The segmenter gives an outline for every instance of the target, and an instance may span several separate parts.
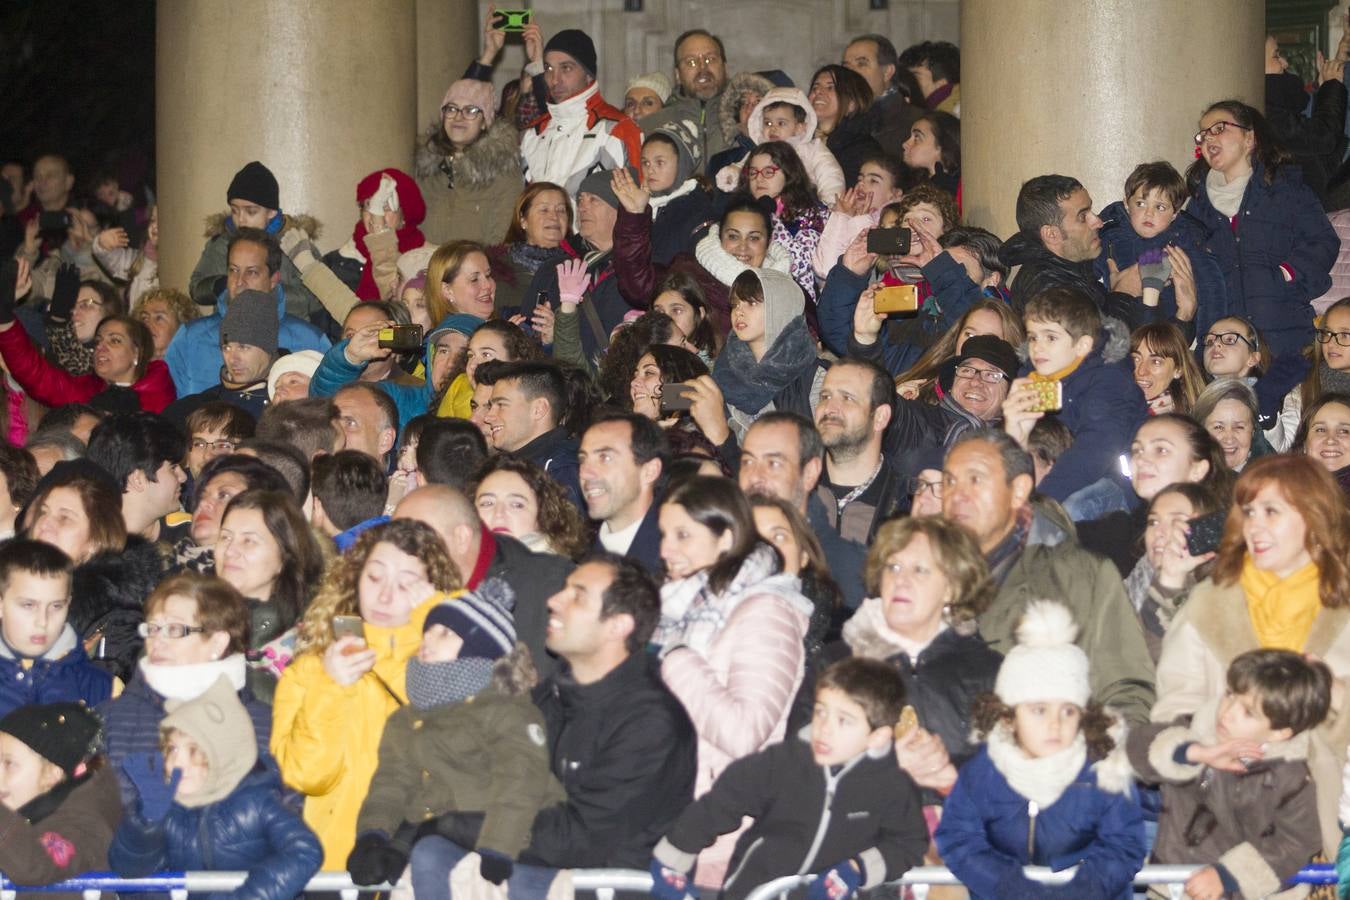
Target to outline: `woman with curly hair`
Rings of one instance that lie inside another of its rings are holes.
[[[739,187],[757,200],[771,199],[775,206],[770,241],[778,243],[786,249],[791,260],[790,273],[801,287],[813,306],[816,294],[813,258],[830,209],[820,201],[811,179],[793,146],[783,141],[767,141],[757,146],[751,153],[741,173]]]
[[[630,383],[628,402],[633,411],[659,422],[666,428],[680,422],[693,426],[688,409],[674,409],[663,405],[664,388],[710,374],[709,370],[698,355],[682,347],[653,343],[638,361]]]
[[[148,292],[139,299],[131,311],[131,317],[140,320],[150,331],[153,341],[155,359],[163,359],[166,348],[181,325],[197,317],[197,307],[184,291],[168,288],[160,288]]]
[[[286,784],[305,796],[304,819],[319,837],[325,852],[324,870],[342,870],[355,841],[356,817],[378,763],[378,749],[385,722],[393,711],[406,703],[405,666],[420,644],[423,621],[432,608],[461,586],[461,578],[440,537],[429,526],[415,520],[394,520],[365,531],[350,550],[335,562],[300,622],[295,658],[282,676],[276,688],[271,749]]]
[[[533,551],[561,555],[574,560],[579,559],[591,546],[589,531],[578,510],[559,483],[534,462],[503,455],[489,459],[479,471],[472,487],[474,502],[483,525],[494,533],[504,533],[519,540]]]

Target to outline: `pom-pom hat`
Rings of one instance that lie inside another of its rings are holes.
[[[1088,657],[1074,642],[1079,630],[1066,606],[1052,601],[1041,600],[1029,604],[1016,631],[1018,643],[1004,658],[995,683],[995,693],[1008,706],[1041,701],[1067,701],[1085,708],[1091,696]]]

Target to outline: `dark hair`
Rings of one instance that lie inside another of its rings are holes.
[[[884,150],[876,150],[862,157],[859,168],[863,165],[871,164],[883,169],[890,175],[896,187],[909,188],[910,171],[900,158]]]
[[[185,420],[188,449],[191,450],[191,438],[197,431],[221,431],[229,438],[237,442],[253,436],[256,428],[256,421],[253,416],[241,408],[231,403],[223,401],[214,401],[204,404],[189,413]]]
[[[1031,297],[1023,310],[1023,321],[1029,325],[1033,321],[1056,324],[1063,328],[1074,342],[1085,336],[1090,337],[1095,345],[1102,331],[1102,316],[1095,303],[1082,291],[1069,287],[1050,287]]]
[[[1290,453],[1301,454],[1305,453],[1306,443],[1313,418],[1326,406],[1334,403],[1350,408],[1350,393],[1330,392],[1323,394],[1310,405],[1303,410],[1302,417],[1290,448]]]
[[[676,38],[672,50],[675,68],[678,72],[679,64],[678,50],[680,46],[686,39],[696,36],[702,36],[712,41],[717,45],[719,54],[725,64],[727,57],[722,40],[717,36],[702,28],[694,28],[685,31]]]
[[[960,52],[956,45],[946,41],[934,41],[926,40],[906,48],[898,57],[900,66],[906,69],[922,66],[928,68],[935,80],[944,80],[954,83],[960,83]]]
[[[769,104],[761,108],[761,114],[777,109],[781,109],[790,111],[798,123],[805,123],[806,119],[806,110],[796,103],[785,101],[778,101]]]
[[[143,378],[154,355],[153,337],[146,326],[140,320],[123,315],[109,315],[101,320],[95,330],[95,338],[108,324],[120,324],[125,328],[129,339],[136,349],[136,359],[133,371],[135,380],[138,381]]]
[[[1262,710],[1272,729],[1289,728],[1295,736],[1318,726],[1325,720],[1330,710],[1332,683],[1332,674],[1325,663],[1309,659],[1298,653],[1277,649],[1256,649],[1242,653],[1233,660],[1227,671],[1227,688],[1234,694],[1256,693]]]
[[[653,634],[660,616],[661,604],[658,588],[651,576],[640,564],[628,558],[604,551],[598,551],[585,556],[578,565],[598,564],[607,566],[611,572],[611,581],[602,594],[599,620],[604,621],[621,614],[630,616],[635,624],[627,639],[626,647],[630,654],[642,652]]]
[[[658,424],[644,416],[627,411],[609,411],[596,416],[591,423],[592,428],[603,424],[615,422],[626,422],[630,429],[630,446],[636,465],[641,466],[655,459],[661,460],[663,474],[670,463],[671,451],[667,434]]]
[[[146,412],[113,415],[105,419],[92,431],[88,447],[87,458],[107,471],[123,491],[127,489],[129,477],[139,470],[152,482],[157,482],[157,472],[163,463],[168,462],[177,465],[184,459],[186,443],[184,436],[175,424],[160,415]]]
[[[494,362],[510,362],[529,361],[544,358],[538,343],[523,331],[520,327],[506,319],[491,319],[478,326],[470,336],[470,340],[480,332],[495,333],[502,338],[505,348],[512,358],[508,360],[494,360]],[[481,383],[478,378],[475,373],[475,383]]]
[[[782,171],[785,178],[784,186],[778,198],[782,205],[781,219],[791,220],[814,209],[820,202],[814,185],[795,149],[785,141],[766,141],[752,149],[741,172],[740,186],[748,191],[749,183],[748,173],[752,159],[758,155],[768,156]]]
[[[666,496],[662,505],[679,505],[693,521],[707,528],[717,537],[730,532],[733,546],[708,568],[708,586],[712,592],[719,593],[727,589],[749,555],[760,541],[749,502],[736,483],[727,478],[698,475],[683,481]]]
[[[521,361],[508,363],[500,367],[494,367],[489,374],[491,381],[485,381],[480,372],[475,372],[477,383],[494,385],[503,381],[515,381],[527,404],[543,397],[549,405],[551,421],[550,427],[556,426],[564,417],[568,411],[566,382],[559,366],[551,361]]]
[[[915,125],[920,121],[926,121],[931,125],[935,140],[940,150],[939,164],[945,172],[952,174],[959,173],[961,164],[961,127],[960,118],[944,111],[937,110],[927,112],[916,119]]]
[[[563,486],[535,462],[503,454],[488,458],[475,475],[469,492],[476,509],[478,490],[486,478],[497,472],[505,472],[517,475],[534,495],[537,510],[536,521],[538,532],[546,538],[555,552],[570,559],[578,558],[590,548],[592,541],[587,525],[576,505],[572,502]]]
[[[875,54],[878,68],[881,69],[888,65],[895,66],[898,72],[900,68],[898,64],[898,53],[892,41],[887,37],[878,33],[866,33],[855,37],[849,41],[849,45],[865,41],[873,42],[877,50]],[[893,86],[894,76],[891,81]]]
[[[1199,483],[1206,485],[1225,506],[1231,497],[1235,474],[1228,468],[1222,448],[1201,422],[1188,415],[1175,412],[1169,412],[1150,416],[1136,429],[1135,436],[1144,427],[1152,423],[1172,423],[1183,431],[1192,461],[1207,461],[1208,471]]]
[[[127,311],[125,302],[121,294],[111,283],[97,279],[85,279],[80,282],[79,287],[92,289],[98,294],[106,315],[116,316],[125,315]]]
[[[277,607],[283,632],[295,624],[303,613],[311,595],[311,586],[316,586],[324,571],[323,554],[301,510],[289,491],[255,490],[244,492],[232,498],[221,517],[221,530],[231,511],[252,509],[259,511],[269,532],[277,543],[282,561],[282,568],[274,583],[269,601]]]
[[[612,337],[609,346],[600,362],[597,379],[600,394],[606,401],[627,407],[630,400],[629,389],[640,359],[653,345],[670,341],[679,331],[671,318],[661,312],[646,312],[618,330]]]
[[[1060,203],[1082,188],[1082,184],[1075,178],[1054,174],[1034,177],[1022,184],[1017,197],[1015,218],[1020,232],[1037,244],[1041,244],[1040,229],[1045,226],[1059,227],[1065,215]]]
[[[0,473],[4,476],[11,503],[17,508],[22,509],[30,500],[40,476],[33,456],[27,449],[0,443]]]
[[[895,667],[883,661],[859,656],[849,656],[832,664],[821,673],[815,685],[816,698],[824,690],[829,689],[838,691],[863,708],[870,729],[889,728],[897,723],[906,702],[906,692],[903,680]]]
[[[1186,182],[1182,175],[1167,161],[1155,161],[1138,165],[1125,180],[1124,195],[1128,205],[1129,198],[1142,189],[1145,195],[1155,189],[1160,190],[1177,213],[1188,198]]]
[[[1001,260],[1000,253],[1003,243],[997,236],[983,228],[966,225],[952,227],[939,237],[938,242],[942,248],[965,247],[975,256],[985,277],[997,272],[1005,282],[1009,274],[1009,267]]]
[[[780,425],[790,425],[796,429],[799,461],[802,466],[814,459],[823,460],[825,453],[825,448],[821,437],[813,422],[799,413],[783,410],[774,410],[757,417],[750,427]]]
[[[238,449],[246,456],[253,457],[279,473],[284,480],[285,488],[290,490],[296,501],[302,504],[309,494],[310,486],[309,460],[297,448],[280,442],[254,439],[247,439],[240,443]]]
[[[0,546],[0,592],[8,589],[10,578],[14,571],[22,570],[44,578],[64,577],[68,579],[73,571],[74,563],[61,549],[44,542],[20,537],[3,542]]]
[[[763,221],[766,242],[771,241],[773,226],[771,213],[743,188],[739,188],[730,195],[718,221],[719,232],[724,231],[728,220],[731,215],[738,213],[747,213],[755,215]]]
[[[1325,345],[1319,340],[1314,340],[1311,344],[1311,371],[1303,382],[1300,391],[1303,408],[1311,406],[1327,389],[1323,383],[1322,370],[1325,359]],[[1338,311],[1350,312],[1350,297],[1343,297],[1323,310],[1320,320],[1320,330],[1329,332],[1331,327],[1329,320],[1332,313]],[[1267,355],[1263,350],[1259,358],[1263,365]],[[1263,374],[1262,365],[1257,368],[1258,374]],[[1246,323],[1251,330],[1256,330],[1250,323]],[[1264,347],[1259,342],[1258,347]]]
[[[70,433],[81,416],[88,416],[100,421],[107,417],[110,413],[83,403],[66,403],[46,411],[43,415],[34,434],[43,434],[56,430],[63,430]]]
[[[322,505],[325,516],[341,532],[382,513],[388,493],[388,479],[381,464],[364,452],[344,449],[333,454],[327,454],[316,457],[311,465],[311,492]]]
[[[79,496],[83,510],[89,523],[89,558],[101,552],[120,552],[125,548],[127,535],[121,511],[121,500],[109,479],[77,468],[62,471],[59,463],[40,483],[28,507],[26,530],[39,515],[42,504],[54,489],[63,487],[71,489]],[[76,560],[77,565],[85,560]]]
[[[948,448],[944,458],[944,463],[958,447],[971,442],[981,442],[991,445],[1000,455],[1005,474],[1005,483],[1010,484],[1019,476],[1025,475],[1034,480],[1034,468],[1030,454],[1025,450],[1010,436],[1000,429],[986,427],[965,431]]]
[[[829,73],[834,79],[836,96],[837,96],[840,122],[853,116],[861,115],[871,106],[874,99],[871,87],[863,77],[849,68],[836,64],[828,64],[817,69],[808,84],[812,86],[822,73]]]
[[[284,253],[276,237],[261,229],[241,226],[237,228],[235,232],[229,239],[226,250],[226,258],[227,262],[235,245],[241,242],[248,242],[262,246],[266,252],[266,261],[269,277],[281,272],[284,258]]]
[[[1263,170],[1263,179],[1267,185],[1272,184],[1280,167],[1294,160],[1280,142],[1276,134],[1260,111],[1239,100],[1229,99],[1211,104],[1200,117],[1218,109],[1229,116],[1232,122],[1250,131],[1255,139],[1251,155],[1253,164],[1259,164]],[[1186,181],[1191,193],[1197,194],[1203,189],[1210,167],[1202,153],[1186,170]]]
[[[1115,749],[1115,741],[1110,734],[1117,720],[1097,702],[1091,700],[1083,711],[1078,726],[1086,741],[1088,760],[1101,761]],[[995,728],[1001,726],[1005,727],[1010,735],[1015,736],[1015,709],[1003,702],[995,693],[988,692],[978,695],[973,701],[971,713],[971,727],[982,740]]]
[[[669,273],[657,286],[652,295],[653,302],[664,292],[676,292],[697,312],[698,322],[691,334],[686,335],[686,339],[710,358],[715,357],[720,347],[720,340],[708,314],[708,304],[702,287],[694,277],[686,272],[677,270]]]
[[[1035,422],[1027,438],[1027,451],[1048,469],[1053,466],[1057,459],[1073,445],[1073,436],[1067,426],[1056,416],[1048,416],[1039,419]]]
[[[481,431],[471,422],[462,419],[438,418],[424,427],[416,449],[416,456],[419,473],[426,483],[447,485],[464,492],[473,474],[488,456],[487,446]]]
[[[208,461],[203,467],[198,477],[194,480],[191,511],[195,511],[202,493],[213,479],[220,475],[230,473],[236,474],[242,479],[249,490],[256,489],[271,491],[285,491],[291,488],[281,473],[272,466],[257,458],[239,453],[220,455]],[[298,497],[297,502],[303,501],[304,497]]]
[[[182,596],[193,601],[197,608],[196,618],[205,638],[222,631],[230,636],[225,652],[230,655],[244,653],[249,649],[251,618],[248,602],[235,587],[217,576],[194,573],[185,571],[167,578],[159,583],[145,601],[143,607],[147,616],[157,607],[172,596]]]
[[[255,432],[256,439],[280,443],[295,448],[308,460],[321,453],[330,453],[336,448],[337,433],[332,424],[330,400],[316,397],[307,397],[268,406],[259,418]]]
[[[663,343],[658,343],[650,346],[647,351],[654,359],[661,371],[663,384],[688,381],[700,376],[709,374],[708,366],[697,354],[682,347]]]
[[[870,392],[868,398],[868,416],[880,407],[892,407],[896,395],[893,377],[885,368],[872,359],[854,356],[846,356],[833,364],[837,367],[849,367],[861,369],[871,375]]]
[[[1152,354],[1171,360],[1177,371],[1177,389],[1165,388],[1171,395],[1175,409],[1180,412],[1189,412],[1205,387],[1204,378],[1201,370],[1189,348],[1190,341],[1172,321],[1156,321],[1140,325],[1131,335],[1131,354],[1140,352],[1145,345]]]
[[[534,181],[525,187],[516,199],[508,228],[503,238],[503,243],[509,245],[515,243],[527,243],[527,235],[520,221],[525,218],[535,200],[541,195],[547,192],[555,192],[563,197],[566,208],[566,223],[564,229],[564,235],[571,233],[573,225],[573,214],[566,189],[554,183],[545,181]]]

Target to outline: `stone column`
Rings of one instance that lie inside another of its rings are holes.
[[[1053,173],[1075,176],[1085,185],[1098,209],[1122,196],[1125,178],[1137,163],[1165,159],[1182,171],[1193,159],[1193,137],[1202,111],[1215,100],[1237,98],[1261,108],[1263,101],[1264,0],[1015,0],[961,0],[963,202],[965,219],[1005,238],[1016,232],[1015,203],[1020,184],[1034,176]]]
[[[477,56],[481,48],[481,28],[475,0],[416,0],[417,34],[417,126],[420,131],[439,119],[439,109],[446,90],[452,82],[460,78],[471,60]]]
[[[330,250],[347,240],[356,219],[355,186],[359,179],[379,167],[410,167],[418,113],[417,2],[413,0],[324,0],[320,4],[301,0],[175,0],[157,5],[156,120],[162,284],[183,288],[203,246],[203,219],[226,208],[226,189],[233,174],[249,160],[262,160],[278,177],[282,210],[316,216],[325,227],[319,245]]]

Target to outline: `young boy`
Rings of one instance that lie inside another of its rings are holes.
[[[1157,321],[1176,321],[1188,335],[1206,335],[1213,322],[1227,314],[1227,297],[1222,272],[1216,260],[1200,248],[1205,238],[1205,228],[1182,208],[1189,196],[1185,180],[1171,164],[1159,161],[1138,165],[1124,181],[1125,199],[1108,205],[1100,214],[1105,223],[1099,233],[1103,247],[1096,263],[1096,272],[1104,284],[1110,285],[1111,271],[1124,272],[1138,263],[1140,280],[1138,287],[1143,305],[1153,308]],[[1172,273],[1183,255],[1189,263],[1194,283],[1194,295],[1178,298]]]
[[[776,88],[767,92],[751,114],[748,123],[749,136],[757,146],[768,141],[783,141],[793,147],[815,187],[820,200],[827,205],[832,205],[845,188],[844,174],[837,160],[827,148],[823,139],[816,138],[817,116],[807,97],[799,88]],[[725,191],[734,191],[740,183],[741,170],[753,154],[753,150],[737,163],[726,166],[716,173],[717,187]]]
[[[1119,320],[1102,318],[1091,298],[1071,288],[1051,288],[1031,298],[1025,309],[1027,348],[1033,370],[1029,376],[1015,380],[1004,406],[1004,430],[1027,449],[1031,427],[1050,410],[1071,432],[1073,441],[1038,485],[1038,491],[1059,501],[1075,521],[1090,520],[1117,508],[1124,508],[1125,490],[1119,483],[1118,457],[1128,448],[1131,438],[1147,414],[1146,402],[1129,369],[1119,364],[1129,353],[1128,335]]]
[[[881,225],[882,209],[904,197],[907,176],[904,165],[895,157],[881,150],[865,158],[860,167],[858,180],[852,190],[840,196],[828,218],[812,259],[813,267],[820,278],[827,278],[848,246],[859,233]]]
[[[82,702],[92,707],[113,695],[114,677],[89,661],[73,627],[68,624],[72,562],[62,551],[47,543],[16,538],[0,546],[0,717],[21,706],[62,701]]]
[[[1187,896],[1270,897],[1322,847],[1315,788],[1307,762],[1311,731],[1326,718],[1330,706],[1331,676],[1326,666],[1289,651],[1261,649],[1247,652],[1234,659],[1227,672],[1227,691],[1222,699],[1200,708],[1190,720],[1133,729],[1126,740],[1129,759],[1141,779],[1161,782],[1163,803],[1152,861],[1159,864],[1203,864],[1185,885]]]
[[[756,820],[739,838],[720,897],[735,900],[775,878],[793,874],[816,873],[807,896],[837,900],[894,879],[921,862],[929,841],[916,785],[898,767],[894,753],[894,729],[905,703],[904,687],[895,669],[879,661],[853,657],[831,665],[817,681],[813,719],[809,731],[730,764],[707,794],[688,807],[656,849],[651,864],[654,898],[677,900],[685,895],[696,856],[720,835],[736,830],[746,816]]]

